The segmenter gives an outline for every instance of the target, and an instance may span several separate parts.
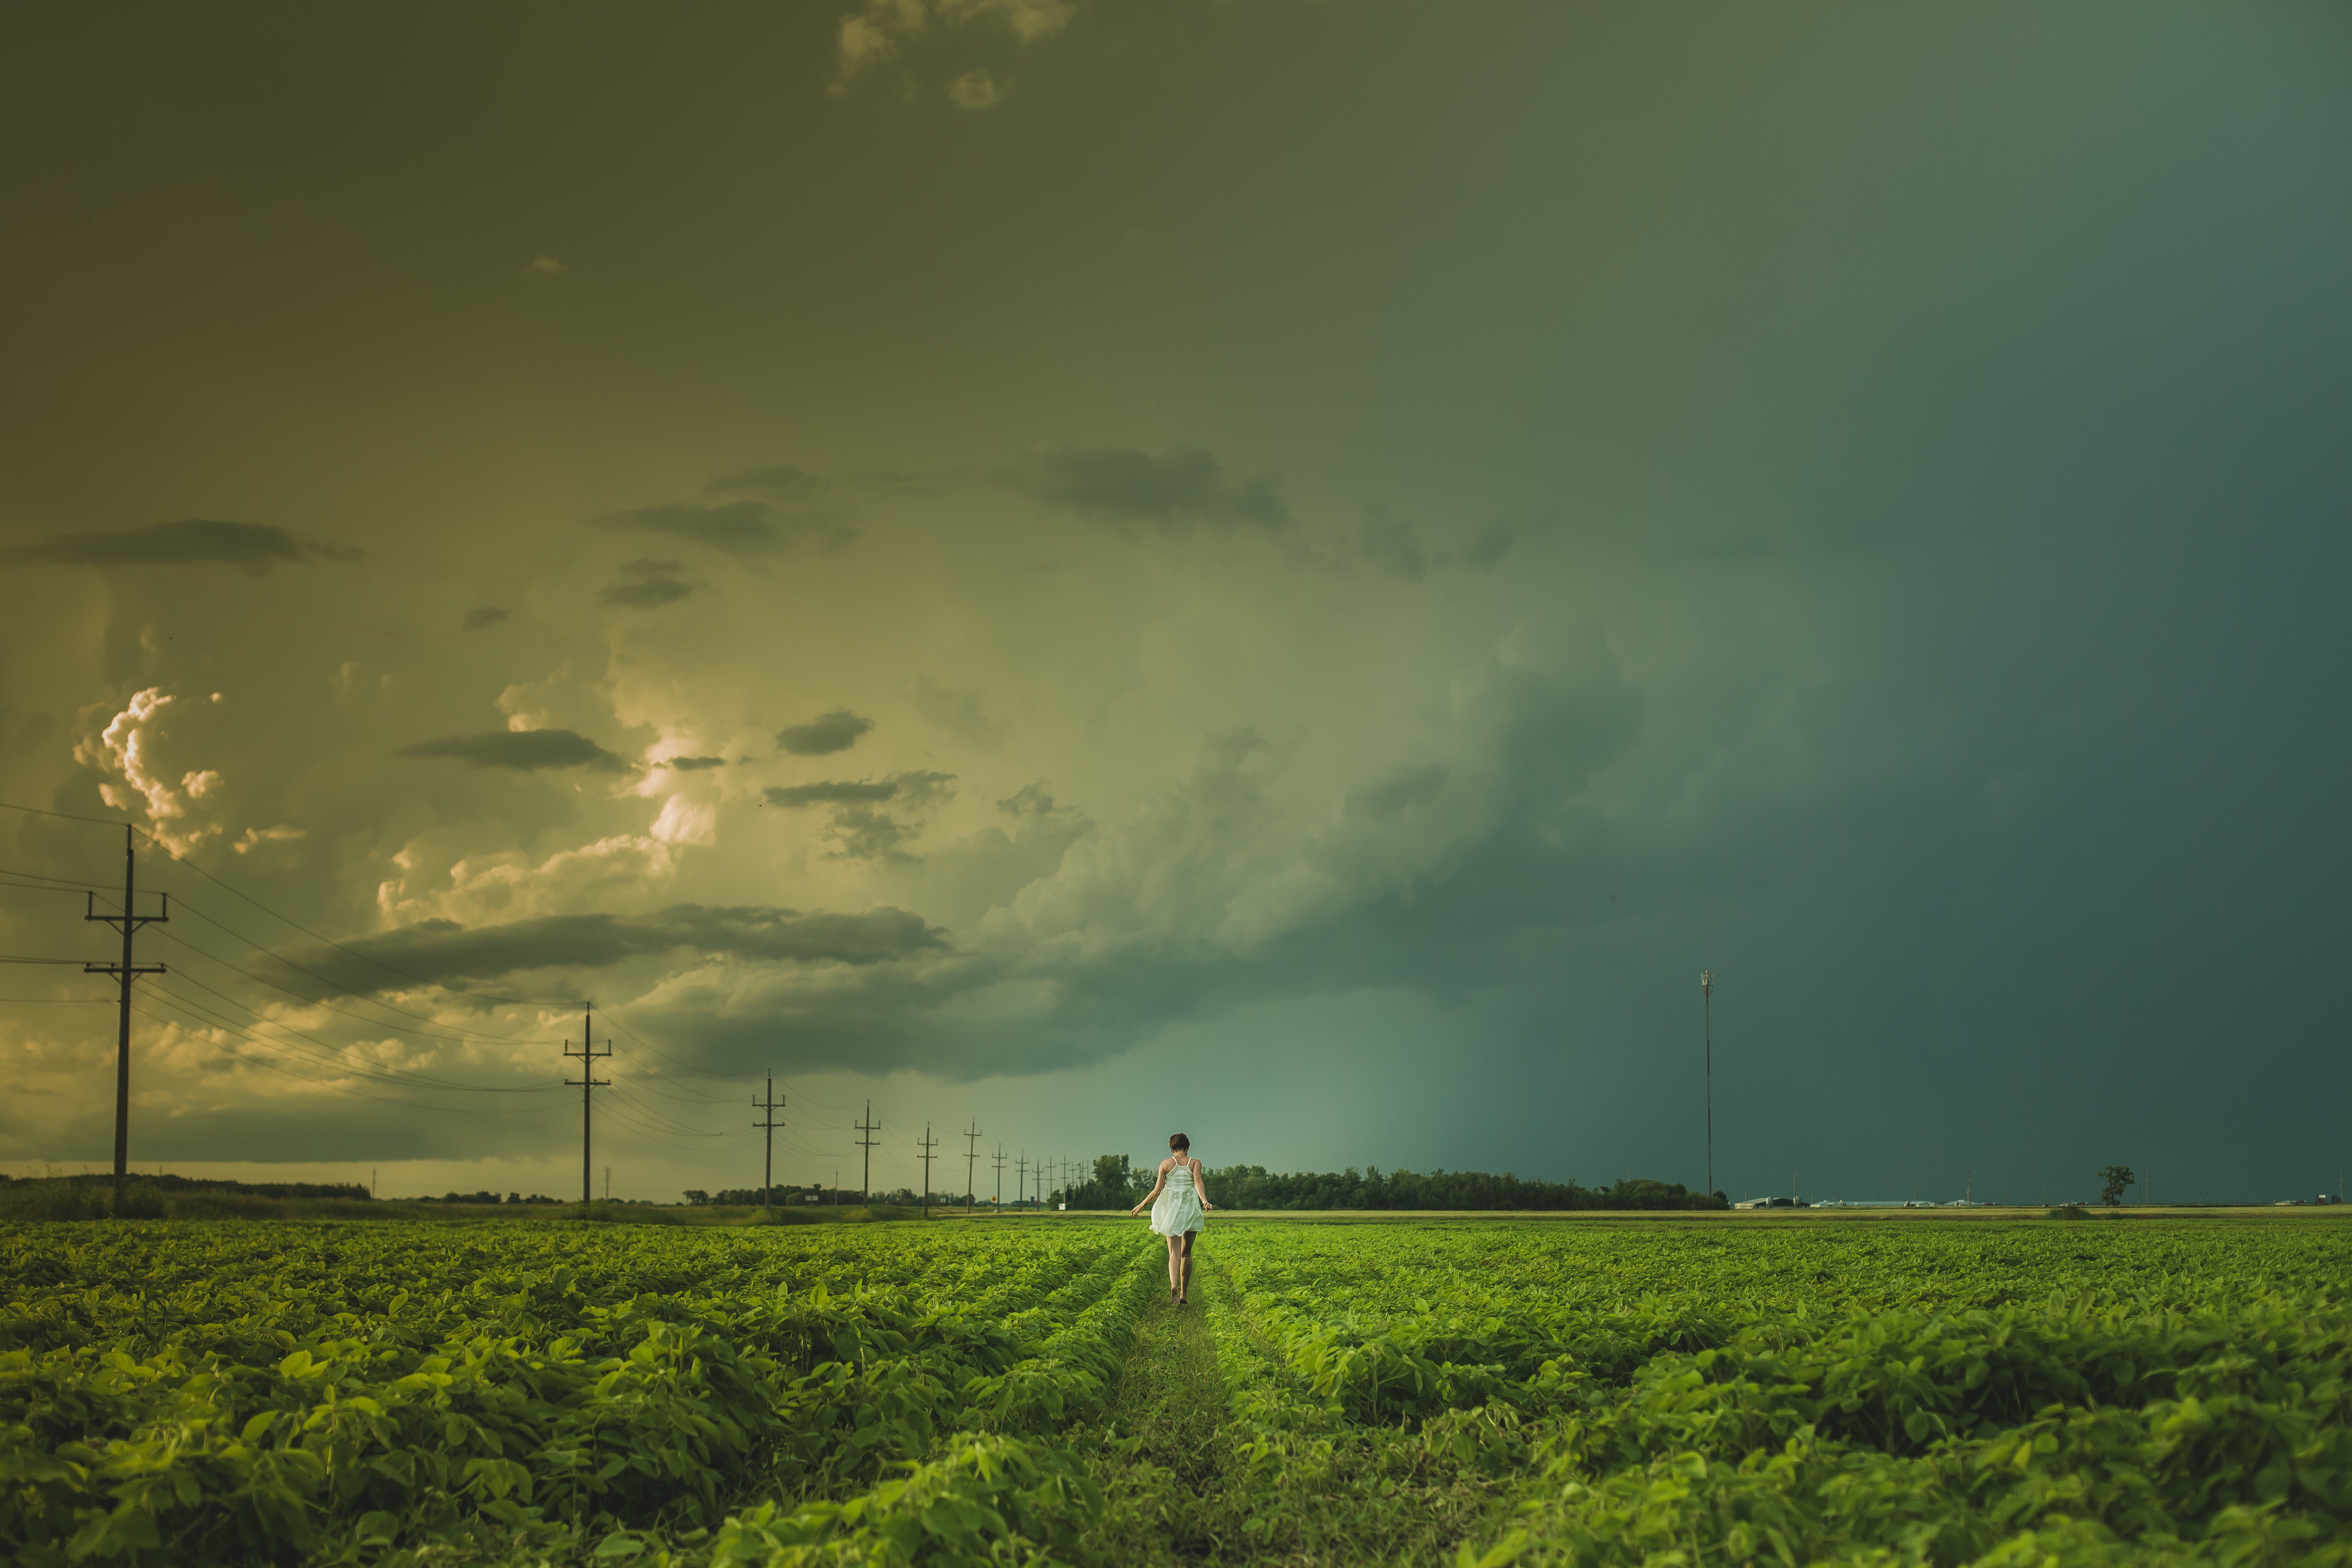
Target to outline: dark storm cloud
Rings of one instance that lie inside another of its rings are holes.
[[[773,906],[713,906],[688,903],[635,918],[600,913],[550,916],[470,929],[447,921],[431,921],[329,947],[289,948],[280,956],[329,984],[371,993],[401,989],[408,982],[487,981],[526,970],[606,968],[635,957],[665,955],[684,948],[702,956],[766,963],[877,964],[946,946],[946,933],[907,910],[886,907],[856,914],[810,912]]]
[[[1021,481],[1023,488],[1046,503],[1121,529],[1150,528],[1163,533],[1181,532],[1197,524],[1279,531],[1292,527],[1293,518],[1278,492],[1278,477],[1265,473],[1240,484],[1229,482],[1218,459],[1202,447],[1179,447],[1158,458],[1129,447],[1066,448],[1040,456]]]
[[[752,468],[712,480],[706,488],[712,494],[762,494],[788,502],[806,502],[814,500],[827,489],[824,480],[794,466],[782,465]]]
[[[1602,648],[1572,649],[1548,670],[1487,660],[1461,672],[1439,742],[1451,761],[1402,764],[1376,773],[1345,798],[1344,809],[1304,840],[1295,837],[1275,787],[1285,769],[1283,750],[1249,728],[1208,738],[1192,770],[1129,821],[1061,863],[1045,903],[1071,924],[1021,925],[1013,943],[990,931],[917,964],[865,969],[821,989],[793,984],[790,977],[709,975],[676,990],[663,1005],[665,1028],[704,1049],[782,1047],[806,1063],[877,1071],[912,1067],[953,1077],[1046,1071],[1118,1053],[1181,1021],[1251,1002],[1405,985],[1443,995],[1509,982],[1531,935],[1591,918],[1584,895],[1600,842],[1580,811],[1596,775],[1626,754],[1642,731],[1643,698]],[[1238,916],[1249,925],[1262,889],[1302,869],[1330,892],[1234,942],[1222,931]],[[1042,781],[997,804],[1008,816],[1066,846],[1086,831],[1082,819],[1065,822]],[[1015,983],[1050,999],[1036,1010],[998,1016],[985,1000]]]
[[[479,630],[508,620],[509,615],[505,609],[496,606],[481,606],[470,610],[464,618],[462,628],[467,631]]]
[[[679,756],[663,759],[659,765],[677,772],[693,772],[711,770],[726,765],[726,759],[716,756]]]
[[[479,768],[500,768],[530,773],[544,769],[586,768],[602,772],[626,773],[631,764],[585,737],[569,730],[539,730],[524,731],[498,731],[419,742],[402,749],[398,755],[412,758],[448,758]]]
[[[612,606],[650,609],[675,603],[696,593],[697,585],[668,577],[652,577],[639,581],[609,586],[599,593],[600,603]]]
[[[352,547],[299,540],[276,525],[188,518],[123,531],[54,534],[44,540],[0,552],[0,560],[34,563],[104,565],[215,563],[230,565],[254,575],[264,575],[278,564],[361,560],[363,552]]]
[[[769,787],[764,793],[769,804],[791,808],[826,805],[866,805],[887,801],[929,802],[943,793],[945,785],[954,779],[954,774],[931,772],[897,773],[877,781],[820,782],[802,785]]]
[[[855,531],[829,515],[810,510],[786,511],[760,500],[741,500],[709,505],[689,502],[646,507],[593,519],[593,525],[608,531],[649,532],[719,549],[744,559],[789,552],[806,544],[824,551],[836,548],[855,536]]]
[[[778,748],[791,754],[807,756],[828,755],[846,751],[874,728],[874,721],[844,708],[826,712],[807,722],[784,728],[777,736]]]
[[[902,847],[920,835],[920,818],[948,795],[955,774],[933,772],[908,772],[873,781],[834,781],[768,788],[764,793],[767,804],[791,808],[834,807],[826,835],[835,845],[835,858],[858,860],[907,858]]]

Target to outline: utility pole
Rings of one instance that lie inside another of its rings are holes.
[[[593,1062],[612,1056],[612,1046],[608,1038],[602,1050],[596,1049],[593,1036],[593,1004],[583,1014],[583,1039],[580,1049],[574,1051],[567,1040],[564,1044],[564,1057],[583,1059],[583,1078],[575,1083],[583,1090],[583,1204],[584,1219],[590,1214],[593,1199],[592,1119],[591,1100],[593,1087],[609,1087],[611,1080],[600,1080],[593,1078]],[[574,1080],[566,1079],[566,1087],[575,1086]]]
[[[1705,1058],[1706,1135],[1706,1187],[1711,1194],[1715,1189],[1712,1175],[1711,1061],[1711,970],[1702,970],[1703,1022]]]
[[[968,1140],[967,1212],[971,1213],[976,1200],[976,1141],[981,1134],[974,1118],[969,1131],[964,1135]]]
[[[919,1141],[919,1147],[922,1152],[919,1157],[923,1164],[925,1187],[923,1191],[922,1215],[928,1219],[928,1203],[931,1191],[929,1184],[929,1167],[934,1156],[932,1152],[938,1146],[938,1141],[931,1137],[930,1127],[927,1122],[923,1138]]]
[[[866,1103],[864,1121],[852,1125],[862,1134],[856,1141],[865,1151],[862,1200],[866,1206],[871,1206],[872,1201],[870,1187],[870,1152],[878,1141],[870,1135],[878,1129],[878,1124],[872,1121],[870,1099]]]
[[[131,1007],[133,980],[136,975],[167,973],[166,965],[138,966],[133,963],[133,934],[142,925],[168,922],[168,894],[164,895],[160,915],[140,918],[133,911],[136,829],[126,823],[125,875],[122,910],[119,916],[95,912],[93,894],[86,895],[86,921],[101,921],[118,927],[121,935],[121,953],[119,964],[85,963],[85,973],[114,974],[120,982],[120,1008],[113,1178],[115,1213],[121,1212],[127,1171],[130,1077]]]
[[[1016,1171],[1016,1209],[1022,1206],[1025,1199],[1025,1178],[1029,1163],[1026,1159],[1025,1151],[1014,1161]]]
[[[772,1132],[775,1128],[785,1124],[775,1120],[773,1112],[785,1103],[775,1100],[772,1074],[767,1077],[767,1089],[764,1101],[758,1100],[752,1101],[754,1108],[762,1110],[765,1119],[752,1126],[764,1131],[765,1152],[763,1162],[762,1209],[769,1208],[772,1184]]]
[[[1002,1214],[1002,1175],[1006,1161],[1000,1145],[992,1157],[995,1177],[993,1202],[993,1211]]]

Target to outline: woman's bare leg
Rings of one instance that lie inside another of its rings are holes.
[[[1184,1278],[1182,1260],[1185,1245],[1181,1237],[1171,1236],[1166,1238],[1169,1248],[1169,1274],[1171,1302],[1177,1300],[1181,1294]]]
[[[1193,1246],[1199,1232],[1185,1232],[1181,1238],[1181,1280],[1177,1298],[1181,1303],[1188,1300],[1190,1283],[1192,1274],[1192,1258]]]

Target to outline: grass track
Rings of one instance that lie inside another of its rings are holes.
[[[1401,1565],[1452,1563],[1459,1543],[1490,1527],[1497,1495],[1487,1487],[1455,1477],[1438,1483],[1417,1464],[1402,1435],[1333,1423],[1319,1409],[1249,1395],[1286,1379],[1272,1341],[1236,1304],[1240,1294],[1205,1241],[1197,1255],[1191,1305],[1179,1309],[1159,1300],[1139,1318],[1096,1462],[1118,1524],[1108,1560],[1165,1568],[1199,1563],[1247,1564],[1259,1568],[1331,1568],[1372,1562]]]

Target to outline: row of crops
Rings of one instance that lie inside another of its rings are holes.
[[[1156,1240],[1110,1221],[714,1231],[160,1224],[0,1228],[0,1556],[16,1564],[574,1563],[719,1564],[1415,1561],[1473,1563],[2352,1562],[2351,1230],[2327,1223],[1498,1221],[1217,1224],[1203,1245],[1195,1308],[1171,1312]],[[1190,1343],[1198,1364],[1147,1414],[1139,1389]],[[1167,1402],[1209,1416],[1171,1450]]]
[[[258,1563],[642,1557],[659,1542],[728,1562],[906,1560],[943,1533],[970,1541],[1013,1532],[1071,1553],[1100,1496],[1059,1448],[1025,1440],[1100,1416],[1134,1313],[1157,1292],[1137,1234],[1103,1227],[993,1234],[947,1226],[713,1233],[352,1226],[25,1226],[4,1235],[9,1296],[0,1325],[0,1552],[19,1564]]]
[[[1248,1515],[1266,1559],[1343,1561],[1365,1536],[1355,1517],[1381,1517],[1390,1537],[1465,1542],[1465,1563],[2352,1562],[2352,1231],[2336,1226],[2071,1224],[2007,1224],[1237,1228],[1218,1236],[1221,1356],[1242,1374],[1229,1430],[1260,1480]],[[1321,1501],[1285,1507],[1284,1491],[1303,1488]]]

